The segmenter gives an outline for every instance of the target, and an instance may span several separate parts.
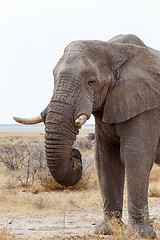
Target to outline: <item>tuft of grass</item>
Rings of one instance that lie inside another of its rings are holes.
[[[0,239],[3,240],[16,240],[17,239],[14,234],[11,233],[11,229],[9,229],[5,227],[4,226],[1,230],[0,228]]]
[[[44,197],[39,197],[41,198],[37,198],[33,203],[33,207],[37,208],[38,209],[45,209],[49,207],[50,205],[50,204],[48,199]]]
[[[45,192],[46,191],[63,190],[66,188],[56,182],[50,175],[42,184],[42,186]]]

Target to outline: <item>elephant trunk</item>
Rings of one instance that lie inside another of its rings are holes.
[[[60,184],[64,186],[71,186],[76,184],[80,180],[82,173],[82,163],[81,156],[80,152],[76,149],[72,148],[73,145],[76,138],[76,136],[79,132],[78,127],[74,123],[72,118],[67,116],[69,112],[71,117],[71,109],[67,109],[67,115],[59,109],[64,109],[59,106],[60,102],[57,107],[56,104],[53,104],[48,112],[47,117],[45,123],[45,130],[46,134],[45,139],[45,147],[47,162],[50,172],[54,179]]]

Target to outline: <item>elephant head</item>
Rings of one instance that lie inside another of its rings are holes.
[[[81,177],[82,171],[81,155],[79,151],[73,148],[73,145],[80,128],[91,115],[92,113],[106,124],[123,122],[135,116],[140,113],[150,109],[155,108],[160,106],[160,82],[157,81],[160,75],[160,71],[159,64],[160,56],[158,52],[149,48],[142,44],[139,46],[125,43],[115,43],[115,40],[110,42],[94,41],[77,41],[73,42],[66,47],[63,55],[57,64],[53,71],[54,77],[54,90],[53,95],[49,104],[39,117],[34,119],[26,119],[14,118],[19,122],[27,124],[37,123],[43,121],[45,124],[45,149],[48,166],[52,175],[57,182],[65,186],[76,184]]]

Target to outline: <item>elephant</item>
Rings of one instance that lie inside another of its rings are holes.
[[[19,118],[15,117],[14,119],[19,122],[25,124],[32,124],[42,122],[45,124],[45,148],[47,163],[52,176],[60,184],[66,186],[74,185],[81,179],[82,171],[82,159],[81,154],[78,149],[73,148],[74,143],[81,127],[90,117],[92,113],[95,118],[95,157],[100,188],[103,202],[104,216],[104,221],[98,226],[96,230],[98,234],[112,234],[112,227],[109,227],[108,222],[115,216],[122,225],[122,213],[123,203],[124,181],[126,175],[128,198],[128,224],[135,233],[145,238],[147,237],[156,238],[156,234],[150,223],[148,209],[148,188],[150,171],[154,163],[160,164],[159,140],[160,138],[160,52],[147,46],[136,36],[131,34],[119,35],[106,42],[97,40],[83,40],[71,42],[65,49],[63,55],[58,62],[53,71],[54,79],[54,86],[53,95],[47,107],[41,112],[40,116],[30,119]]]

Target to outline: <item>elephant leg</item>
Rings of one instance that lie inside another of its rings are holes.
[[[156,164],[160,165],[160,140],[159,138],[158,147],[157,145],[157,150],[155,162]]]
[[[125,171],[124,166],[121,162],[120,157],[120,153],[119,144],[115,145],[102,137],[99,130],[97,130],[97,125],[96,128],[96,160],[97,170],[99,181],[104,208],[104,220],[97,228],[96,233],[101,234],[106,234],[104,235],[110,234],[113,232],[111,227],[109,227],[109,222],[112,218],[116,218],[119,219],[119,223],[122,224],[121,220],[122,216],[123,198],[124,181],[124,177]]]
[[[125,164],[127,179],[128,200],[129,222],[134,232],[135,232],[144,237],[148,237],[148,236],[155,239],[156,235],[152,227],[150,226],[148,208],[148,191],[149,179],[150,171],[153,165],[156,155],[157,146],[159,138],[160,120],[160,113],[152,110],[136,116],[135,118],[128,121],[119,125],[120,130],[121,148],[121,157]]]

